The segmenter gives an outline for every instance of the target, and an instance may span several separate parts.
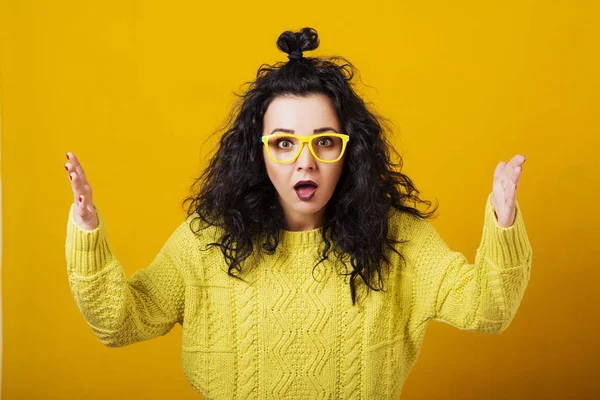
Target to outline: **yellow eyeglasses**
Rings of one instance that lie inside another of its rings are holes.
[[[326,132],[308,136],[301,136],[293,134],[283,133],[277,133],[263,136],[259,138],[259,143],[264,144],[268,156],[275,162],[283,164],[294,162],[300,154],[306,142],[310,152],[318,161],[326,163],[331,163],[339,161],[342,157],[349,139],[349,135],[330,132]]]

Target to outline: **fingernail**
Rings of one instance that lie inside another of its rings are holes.
[[[81,204],[82,200],[82,196],[79,196],[79,201]]]
[[[65,154],[68,160],[70,160],[68,153]]]
[[[73,178],[69,173],[69,177],[72,182]]]
[[[68,172],[68,168],[67,165],[65,165],[65,168]]]

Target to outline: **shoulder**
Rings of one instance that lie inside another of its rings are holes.
[[[220,251],[219,247],[211,247],[209,244],[220,242],[222,235],[222,229],[203,220],[196,212],[187,216],[183,219],[172,233],[167,243],[172,249],[173,254],[176,254],[181,264],[185,266],[186,274],[199,279],[201,273],[205,273],[217,264],[214,258],[219,256]]]
[[[409,212],[392,208],[388,215],[388,226],[389,236],[397,240],[408,240],[418,242],[423,238],[428,236],[434,228],[430,221],[426,219],[413,214]]]
[[[205,220],[196,212],[187,215],[175,232],[190,241],[205,243],[219,241],[224,232],[223,228],[213,224],[211,224]]]

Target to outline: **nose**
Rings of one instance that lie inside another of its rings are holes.
[[[296,161],[296,166],[298,170],[307,169],[314,169],[316,165],[316,161],[310,151],[308,144],[304,143],[300,153]]]

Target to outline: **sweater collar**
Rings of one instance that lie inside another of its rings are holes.
[[[292,231],[281,229],[279,237],[280,243],[285,246],[308,245],[316,245],[322,242],[321,228],[315,228],[317,229],[302,231]]]

